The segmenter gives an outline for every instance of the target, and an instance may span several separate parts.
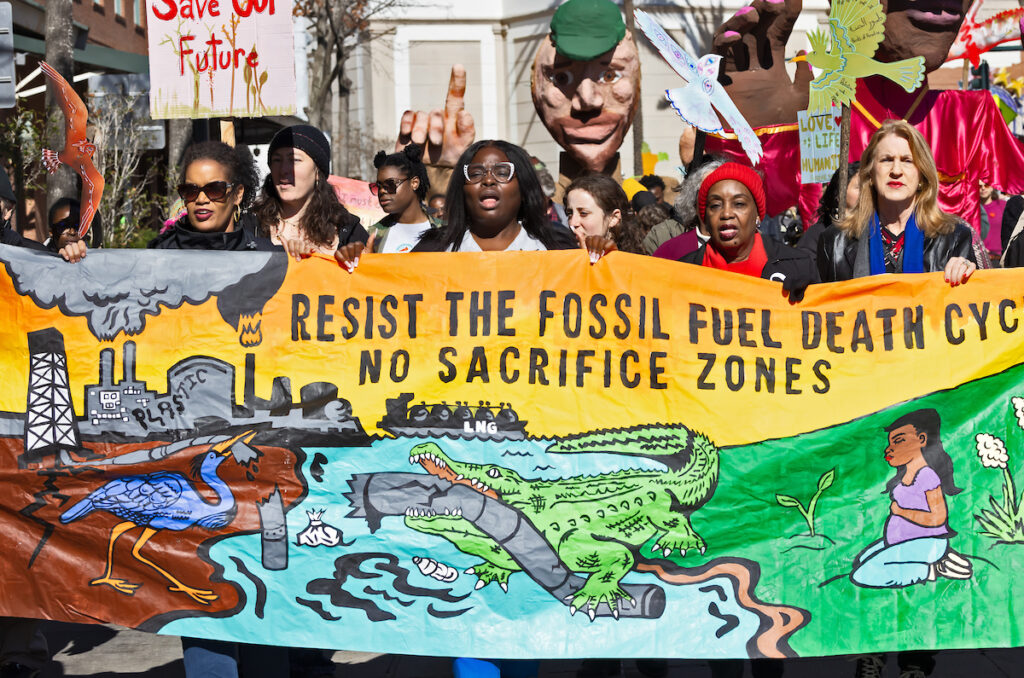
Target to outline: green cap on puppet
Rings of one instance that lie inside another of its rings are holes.
[[[588,61],[614,48],[625,36],[626,28],[618,6],[610,0],[567,0],[555,12],[550,24],[551,37],[559,54],[577,61]]]

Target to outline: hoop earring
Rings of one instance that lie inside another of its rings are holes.
[[[240,205],[236,205],[233,216],[236,224],[240,222],[242,211]]]

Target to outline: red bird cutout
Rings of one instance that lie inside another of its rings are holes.
[[[62,163],[72,168],[82,179],[79,237],[84,238],[99,207],[105,184],[104,178],[97,170],[91,160],[97,147],[86,139],[88,112],[81,98],[66,80],[46,62],[40,62],[40,68],[54,87],[58,102],[65,116],[65,148],[59,152],[47,149],[43,150],[43,163],[50,173],[55,172]]]

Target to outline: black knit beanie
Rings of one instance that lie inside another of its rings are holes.
[[[274,136],[269,146],[268,157],[277,149],[290,147],[299,149],[308,154],[325,177],[329,175],[331,150],[329,142],[324,134],[316,127],[309,125],[295,125],[279,130]]]

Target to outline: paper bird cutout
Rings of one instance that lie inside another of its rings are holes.
[[[811,115],[823,114],[829,111],[833,102],[839,105],[849,105],[855,96],[856,79],[880,75],[898,84],[908,92],[914,92],[922,83],[925,75],[924,58],[920,56],[891,63],[878,62],[873,57],[884,35],[885,15],[878,0],[834,0],[829,17],[830,37],[820,31],[813,31],[808,36],[812,49],[810,53],[794,57],[790,61],[806,61],[821,72],[811,83],[808,111]]]
[[[760,140],[735,105],[724,88],[718,81],[719,68],[722,57],[717,55],[704,55],[697,61],[684,51],[650,15],[637,8],[634,12],[636,23],[670,66],[688,83],[685,87],[666,90],[666,97],[677,114],[689,124],[705,132],[714,134],[722,132],[724,128],[716,110],[736,135],[752,164],[756,165],[761,159],[763,152]]]
[[[104,178],[96,169],[92,161],[97,146],[87,141],[86,134],[88,112],[83,102],[77,93],[63,77],[46,62],[40,62],[40,67],[55,89],[56,98],[65,118],[65,145],[63,150],[59,152],[47,149],[42,151],[44,165],[50,173],[55,172],[62,163],[72,168],[82,179],[79,237],[84,238],[99,207],[105,184]]]
[[[956,39],[946,60],[948,62],[965,58],[969,59],[972,65],[978,67],[981,55],[999,45],[1021,39],[1021,23],[1024,19],[1024,8],[1017,8],[1001,12],[983,21],[977,21],[977,14],[983,4],[982,0],[978,0],[970,8],[961,26]]]

